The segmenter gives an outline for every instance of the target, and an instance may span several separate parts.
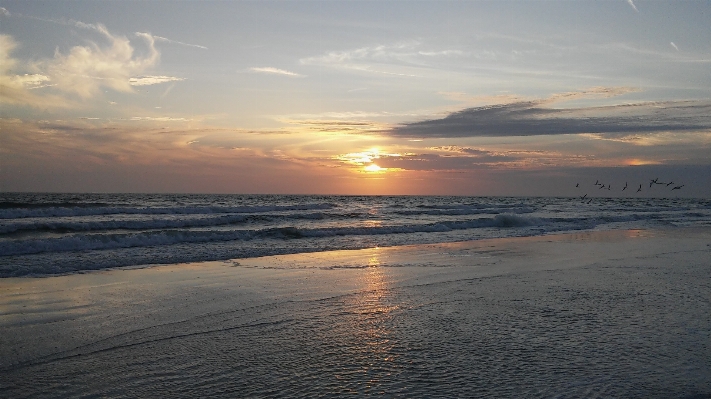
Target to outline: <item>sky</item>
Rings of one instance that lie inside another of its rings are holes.
[[[190,1],[0,1],[0,191],[394,195],[464,195],[654,197],[711,197],[711,1],[596,1]]]

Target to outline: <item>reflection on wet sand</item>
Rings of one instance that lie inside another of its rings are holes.
[[[393,350],[394,342],[394,335],[391,322],[395,312],[399,307],[391,303],[393,299],[390,285],[381,264],[379,251],[375,250],[367,260],[367,267],[352,276],[359,281],[361,289],[356,293],[347,297],[345,305],[353,316],[341,320],[347,323],[345,329],[351,335],[352,343],[350,356],[359,363],[359,370],[354,370],[342,367],[341,371],[347,374],[355,372],[364,375],[359,386],[352,386],[353,378],[347,378],[348,382],[346,391],[363,394],[377,393],[385,379],[389,379],[393,372],[397,355]],[[346,376],[337,374],[336,378],[340,379]]]

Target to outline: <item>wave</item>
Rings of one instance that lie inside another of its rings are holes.
[[[57,238],[32,239],[0,241],[0,256],[23,255],[50,252],[63,252],[138,247],[162,246],[180,243],[195,243],[242,240],[320,238],[336,236],[351,236],[443,232],[448,231],[491,227],[508,228],[547,224],[543,219],[527,218],[511,214],[501,214],[491,218],[483,218],[460,221],[445,221],[434,223],[387,226],[361,227],[306,228],[286,227],[250,230],[208,231],[173,230],[151,231],[136,233],[104,234],[79,234]]]
[[[187,219],[181,218],[161,219],[153,218],[145,220],[110,220],[88,221],[47,221],[43,219],[30,221],[21,219],[15,222],[0,223],[0,235],[16,234],[34,232],[45,232],[62,233],[117,230],[149,230],[175,228],[213,227],[248,223],[253,222],[263,222],[291,220],[321,220],[330,218],[339,219],[350,219],[360,217],[364,214],[346,214],[313,212],[307,213],[282,215],[266,214],[246,215],[242,214],[222,215],[214,217],[202,217]]]
[[[55,207],[85,207],[83,208],[91,207],[108,206],[108,203],[98,202],[90,203],[92,202],[30,202],[8,201],[0,201],[0,209],[11,209],[15,208],[24,209],[50,208]]]
[[[511,213],[518,214],[533,213],[535,210],[529,207],[514,207],[498,206],[494,208],[490,207],[477,206],[469,207],[471,206],[461,207],[428,207],[424,209],[393,210],[392,213],[397,215],[408,216],[428,215],[435,216],[458,216],[465,215],[488,214],[492,214]]]
[[[332,209],[338,206],[330,203],[317,203],[316,204],[286,205],[254,206],[201,206],[187,207],[183,206],[171,207],[140,207],[118,206],[78,206],[74,204],[70,206],[49,206],[0,208],[0,219],[11,219],[26,218],[86,216],[122,214],[162,215],[169,214],[214,214],[237,213],[259,213],[283,211],[312,210]]]

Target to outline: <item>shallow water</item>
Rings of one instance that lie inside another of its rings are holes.
[[[699,237],[631,238],[612,237],[604,241],[526,239],[471,248],[461,245],[418,247],[401,255],[379,256],[376,251],[342,254],[246,260],[236,264],[190,269],[188,278],[178,284],[169,283],[168,272],[181,267],[114,272],[85,278],[121,282],[156,280],[148,285],[127,289],[90,287],[99,293],[74,288],[72,296],[95,295],[109,302],[97,311],[71,310],[54,322],[68,337],[55,341],[58,347],[4,366],[0,378],[3,395],[10,397],[338,397],[348,395],[397,397],[698,398],[711,396],[711,308],[708,295],[711,290],[710,238],[708,234]],[[19,319],[3,328],[5,337],[27,331]],[[35,325],[32,332],[52,334],[52,323]],[[85,276],[67,276],[59,278],[75,281]],[[93,306],[75,298],[73,304]]]

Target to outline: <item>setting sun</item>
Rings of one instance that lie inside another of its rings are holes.
[[[386,168],[382,168],[375,164],[371,164],[367,166],[364,169],[366,172],[375,173],[383,172],[387,170]]]

